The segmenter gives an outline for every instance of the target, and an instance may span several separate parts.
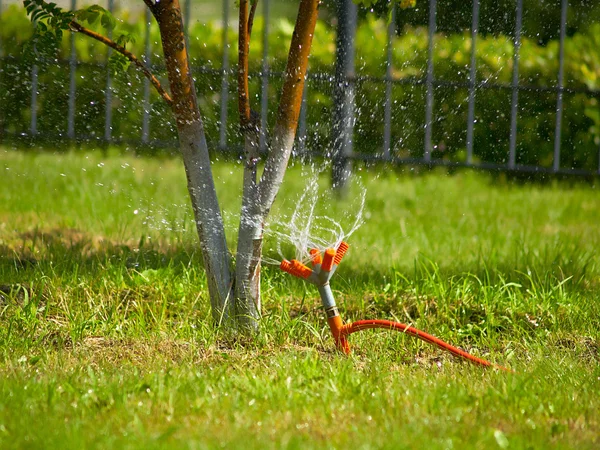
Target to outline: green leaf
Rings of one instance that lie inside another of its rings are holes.
[[[106,11],[101,17],[101,26],[106,29],[109,30],[113,30],[116,25],[116,21],[114,17],[110,12]]]
[[[95,23],[100,17],[106,14],[110,14],[106,9],[98,5],[93,5],[89,7],[75,12],[75,16],[79,20],[84,21],[91,25]]]
[[[117,75],[126,71],[130,64],[130,60],[120,53],[114,52],[109,59],[108,64],[109,71],[114,75]]]
[[[116,39],[116,43],[124,47],[129,43],[135,43],[135,36],[130,33],[126,33],[119,35]]]
[[[76,14],[77,19],[83,22],[87,22],[90,25],[94,24],[97,20],[99,16],[99,13],[93,11],[89,11],[85,10],[81,11]]]

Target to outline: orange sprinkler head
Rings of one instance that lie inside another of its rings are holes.
[[[338,247],[335,255],[334,262],[335,265],[339,265],[342,259],[349,248],[349,245],[345,242],[342,241]]]
[[[287,260],[283,260],[280,265],[281,270],[290,274],[297,277],[306,279],[312,274],[312,270],[300,262],[296,260],[289,261]]]
[[[325,252],[322,263],[321,268],[322,271],[328,272],[332,269],[336,252],[333,248],[328,248]]]
[[[289,272],[298,277],[306,279],[309,278],[312,273],[312,270],[308,267],[303,264],[300,261],[294,260],[291,261],[292,271],[294,272]]]
[[[313,265],[317,265],[322,263],[322,258],[319,249],[315,248],[314,248],[309,251],[309,252],[311,256],[311,260]]]

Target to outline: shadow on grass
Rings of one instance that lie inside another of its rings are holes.
[[[0,270],[6,277],[17,273],[22,275],[29,270],[35,270],[41,268],[52,268],[53,273],[58,274],[75,271],[80,274],[87,274],[112,267],[123,269],[134,269],[139,271],[195,264],[202,265],[201,256],[194,246],[182,244],[175,246],[148,242],[142,237],[139,241],[131,240],[119,242],[98,236],[93,236],[78,230],[69,228],[56,228],[49,230],[34,230],[18,234],[0,247]]]
[[[412,266],[400,264],[384,267],[375,263],[358,267],[352,264],[351,257],[341,265],[336,280],[339,288],[348,288],[353,291],[362,288],[388,290],[397,286],[412,284],[416,285],[433,284],[437,281],[469,277],[483,285],[492,286],[514,283],[528,289],[539,287],[550,288],[558,283],[571,292],[598,288],[597,275],[597,259],[595,255],[575,245],[547,247],[541,251],[523,248],[519,254],[507,256],[495,254],[481,255],[467,265],[439,263],[422,254],[412,262]],[[169,268],[176,272],[188,267],[202,267],[202,259],[198,246],[194,243],[168,244],[164,242],[149,242],[142,238],[138,240],[116,241],[93,235],[71,228],[57,228],[49,230],[33,230],[17,234],[0,245],[0,283],[5,284],[27,278],[30,271],[50,272],[56,276],[74,272],[81,276],[108,270],[134,270],[140,272],[150,269]],[[266,275],[280,272],[276,266],[264,264],[263,269]],[[266,252],[266,256],[272,259],[279,259],[278,255]]]

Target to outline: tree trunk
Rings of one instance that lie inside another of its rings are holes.
[[[260,125],[252,119],[247,92],[247,71],[248,40],[242,48],[241,68],[240,109],[241,123],[245,138],[246,162],[244,173],[244,185],[237,251],[235,289],[232,289],[232,277],[222,218],[213,181],[207,145],[188,59],[179,0],[160,0],[150,6],[159,26],[172,97],[172,109],[176,118],[179,138],[207,276],[213,316],[218,324],[235,316],[243,328],[256,329],[260,313],[260,269],[264,224],[281,184],[294,142],[312,39],[316,22],[319,0],[301,0],[290,49],[282,93],[271,147],[260,182],[257,181],[258,146]],[[250,29],[243,24],[245,38],[249,40]],[[248,2],[241,2],[245,9]]]
[[[257,328],[261,308],[260,293],[260,262],[262,250],[262,236],[263,222],[257,202],[257,166],[259,159],[259,135],[261,126],[258,114],[251,112],[249,96],[249,65],[248,60],[251,31],[254,14],[257,5],[256,1],[249,10],[249,0],[240,0],[239,8],[238,37],[238,107],[240,119],[240,127],[244,137],[245,161],[243,179],[243,193],[238,234],[238,241],[236,257],[235,295],[236,303],[236,316],[238,321],[243,328],[252,330]]]
[[[260,123],[253,114],[245,128],[245,151],[246,157],[244,173],[242,207],[241,208],[236,261],[235,290],[236,314],[237,320],[243,328],[253,329],[257,327],[261,309],[260,288],[260,276],[264,220],[258,200],[257,169],[259,158],[259,143]]]
[[[230,260],[225,237],[224,226],[213,179],[204,128],[197,102],[196,92],[191,75],[179,0],[162,0],[153,6],[152,11],[159,25],[163,49],[173,102],[172,109],[176,119],[181,150],[186,172],[188,187],[195,217],[208,284],[213,317],[217,324],[230,317],[233,303]]]
[[[250,31],[246,21],[248,1],[240,1],[238,91],[240,119],[245,138],[246,162],[244,176],[244,195],[240,220],[236,266],[236,314],[241,324],[247,328],[253,329],[258,322],[261,304],[260,293],[260,264],[262,252],[264,225],[283,179],[293,146],[298,122],[310,50],[318,13],[319,0],[301,0],[290,48],[283,87],[273,137],[264,171],[259,183],[256,182],[256,164],[258,153],[260,123],[252,117],[248,96],[248,54]]]

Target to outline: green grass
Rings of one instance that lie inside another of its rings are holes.
[[[332,284],[345,319],[395,318],[516,371],[515,375],[473,367],[406,335],[372,331],[352,336],[353,355],[349,358],[336,353],[314,290],[267,265],[263,275],[264,313],[260,334],[253,340],[215,330],[210,324],[207,294],[181,163],[176,159],[147,159],[98,153],[44,154],[0,151],[0,448],[341,448],[598,448],[600,431],[600,258],[600,196],[596,184],[522,184],[468,171],[449,176],[440,171],[410,177],[386,168],[379,173],[358,171],[367,190],[366,224],[350,238],[351,248]],[[219,161],[215,167],[231,248],[234,244],[239,194],[239,166]],[[293,167],[279,196],[275,216],[291,211],[308,180],[301,167]],[[355,185],[346,201],[324,202],[320,211],[339,218],[352,209],[358,189]],[[266,255],[276,259],[274,239],[266,240]]]

